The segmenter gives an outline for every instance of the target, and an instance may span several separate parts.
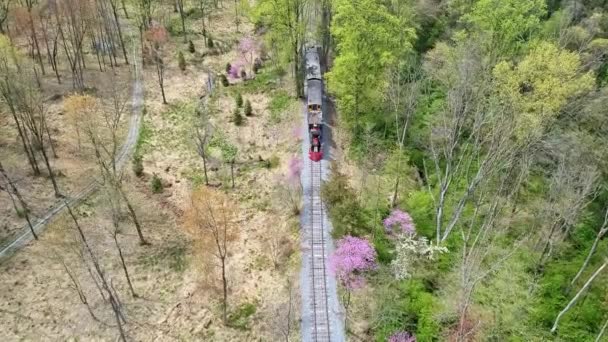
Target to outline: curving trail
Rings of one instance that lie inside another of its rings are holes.
[[[133,77],[132,108],[129,123],[128,133],[124,143],[116,158],[117,169],[121,170],[128,161],[135,147],[137,140],[141,123],[141,118],[144,99],[144,94],[142,78],[140,67],[141,58],[138,55],[138,49],[135,43],[131,48],[131,57],[130,61],[133,68]],[[45,229],[48,223],[66,207],[66,203],[71,206],[76,205],[88,197],[96,191],[99,184],[95,181],[91,181],[88,185],[78,192],[70,195],[63,200],[58,200],[43,216],[33,223],[34,230],[39,234]],[[28,226],[24,225],[14,237],[0,246],[0,261],[5,260],[31,241],[33,237]],[[131,34],[130,30],[127,26],[127,31]]]

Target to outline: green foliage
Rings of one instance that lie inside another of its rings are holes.
[[[368,112],[379,104],[385,84],[385,72],[386,66],[393,62],[396,50],[401,54],[411,49],[411,42],[415,36],[414,29],[401,26],[398,18],[391,14],[381,0],[362,0],[358,1],[344,0],[338,0],[332,3],[334,12],[331,29],[336,40],[339,53],[334,62],[332,70],[326,74],[328,89],[336,95],[339,107],[347,123],[357,123],[360,115]],[[398,39],[404,35],[406,39]]]
[[[272,91],[277,88],[279,81],[285,74],[285,70],[281,68],[275,69],[265,69],[261,72],[256,75],[256,77],[245,82],[238,83],[238,87],[245,93],[255,93],[262,92],[260,93],[268,92]]]
[[[265,162],[264,166],[268,169],[272,169],[277,168],[280,164],[280,158],[276,154],[272,154],[272,156],[268,159]]]
[[[192,40],[189,40],[188,47],[188,51],[191,53],[195,53],[196,51],[195,46]]]
[[[440,327],[439,322],[435,316],[439,305],[438,301],[420,280],[408,280],[397,282],[393,279],[384,279],[384,283],[394,284],[395,285],[383,286],[376,291],[375,295],[379,312],[375,314],[375,321],[372,328],[376,342],[383,342],[387,341],[389,336],[396,331],[403,330],[414,332],[418,341],[435,341],[439,339]],[[379,284],[381,280],[376,280]]]
[[[16,215],[20,218],[25,218],[27,214],[31,213],[30,212],[30,210],[26,208],[16,208]]]
[[[168,269],[180,273],[186,269],[187,263],[187,256],[186,258],[187,247],[180,243],[172,242],[167,242],[167,243],[159,245],[159,247],[146,253],[142,253],[139,258],[139,261],[144,267],[159,270]]]
[[[153,193],[158,194],[158,193],[162,193],[164,188],[162,182],[161,178],[156,174],[154,173],[152,178],[151,181],[151,189]]]
[[[393,253],[394,249],[394,244],[391,240],[387,238],[386,234],[383,232],[377,232],[374,236],[373,242],[377,255],[379,262],[386,265],[390,264],[394,257]]]
[[[497,95],[510,103],[519,114],[515,119],[516,123],[516,138],[521,141],[538,136],[543,132],[545,127],[552,122],[569,98],[593,89],[594,81],[591,73],[579,74],[581,62],[578,54],[560,49],[552,43],[541,42],[531,50],[518,65],[514,67],[508,62],[500,62],[494,69],[493,73],[496,80],[496,89]]]
[[[148,145],[153,133],[152,129],[146,119],[142,117],[142,122],[138,133],[138,137],[136,142],[134,155],[142,155],[144,148]],[[144,111],[145,113],[145,106]]]
[[[251,102],[248,100],[246,100],[244,106],[244,114],[247,116],[251,116],[253,113]]]
[[[134,173],[137,177],[141,177],[142,176],[144,171],[143,160],[142,156],[138,154],[134,154],[133,156],[132,163],[132,169]]]
[[[366,214],[364,210],[361,206],[355,192],[348,183],[348,178],[342,174],[334,167],[330,180],[323,184],[322,189],[322,197],[328,208],[333,227],[332,236],[337,239],[345,235],[360,236],[364,235],[371,230],[366,221]]]
[[[242,96],[240,92],[237,92],[235,98],[235,103],[237,108],[241,108],[243,105],[243,100]]]
[[[485,34],[490,36],[487,40],[490,48],[497,49],[501,52],[508,52],[512,51],[524,42],[527,35],[538,28],[540,24],[540,18],[546,14],[546,5],[545,0],[480,0],[475,3],[471,12],[464,15],[463,19],[472,24],[479,33]]]
[[[281,120],[283,112],[287,109],[292,102],[292,99],[286,91],[280,90],[275,93],[272,98],[268,106],[270,113],[271,122],[275,123],[279,123]]]
[[[232,119],[234,124],[237,126],[241,126],[243,123],[243,117],[239,108],[238,107],[234,109],[234,110]]]
[[[221,82],[224,87],[228,87],[230,84],[226,76],[227,75],[221,74],[220,77]]]
[[[235,163],[238,152],[238,148],[235,146],[224,140],[218,147],[219,147],[221,151],[222,159],[225,163]]]
[[[186,69],[186,63],[185,58],[182,52],[180,50],[178,53],[178,66],[181,71],[185,71]]]
[[[430,238],[434,238],[436,234],[435,229],[435,216],[433,199],[430,193],[425,189],[415,191],[411,192],[409,197],[405,201],[404,207],[413,219],[416,225],[416,231],[420,234]]]
[[[241,330],[249,330],[249,325],[251,318],[255,313],[257,309],[257,305],[254,303],[244,303],[239,306],[236,310],[228,315],[228,323],[227,325],[233,328]]]

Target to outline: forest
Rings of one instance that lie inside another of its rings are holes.
[[[325,3],[332,23],[321,34],[331,42],[327,88],[337,105],[340,148],[345,149],[334,166],[332,180],[325,185],[324,194],[333,222],[339,250],[355,250],[361,259],[352,260],[334,259],[347,313],[347,330],[356,340],[403,341],[604,341],[608,320],[606,301],[608,208],[606,186],[606,159],[608,55],[608,20],[606,1],[482,0],[420,1],[336,0]]]
[[[608,341],[608,243],[604,240],[608,227],[608,1],[595,0],[0,0],[0,335],[4,340],[213,341],[301,341],[307,336],[301,325],[307,309],[300,272],[308,246],[301,219],[307,198],[301,181],[308,165],[299,152],[308,141],[302,100],[306,97],[304,49],[311,44],[320,46],[325,92],[326,161],[331,161],[331,175],[321,188],[335,246],[327,260],[328,275],[336,280],[344,325],[346,340],[389,342],[460,341]]]

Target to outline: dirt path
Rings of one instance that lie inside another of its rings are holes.
[[[132,114],[130,118],[128,133],[122,148],[119,152],[116,158],[117,169],[121,170],[129,159],[137,141],[141,120],[141,116],[144,100],[144,96],[142,77],[139,64],[141,60],[137,52],[139,50],[136,44],[132,44],[131,59],[134,74],[132,100]],[[32,226],[38,235],[44,230],[49,222],[66,207],[66,203],[71,206],[76,205],[91,195],[97,190],[98,184],[96,181],[92,181],[80,191],[74,194],[68,195],[65,199],[59,200],[43,215]],[[8,258],[33,239],[29,226],[25,224],[19,230],[12,239],[8,239],[0,248],[0,262]],[[128,29],[129,34],[132,34],[130,29]]]

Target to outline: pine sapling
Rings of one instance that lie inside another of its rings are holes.
[[[233,121],[236,126],[241,126],[243,123],[243,116],[242,116],[239,108],[235,108],[233,115]]]
[[[235,97],[235,101],[237,108],[242,108],[243,104],[243,99],[240,93],[237,93]]]
[[[251,102],[248,100],[246,100],[244,106],[244,112],[246,116],[250,116],[254,113],[252,113],[252,109]]]
[[[182,52],[180,50],[178,53],[178,64],[179,68],[181,71],[185,71],[186,69],[186,63],[185,58]]]

